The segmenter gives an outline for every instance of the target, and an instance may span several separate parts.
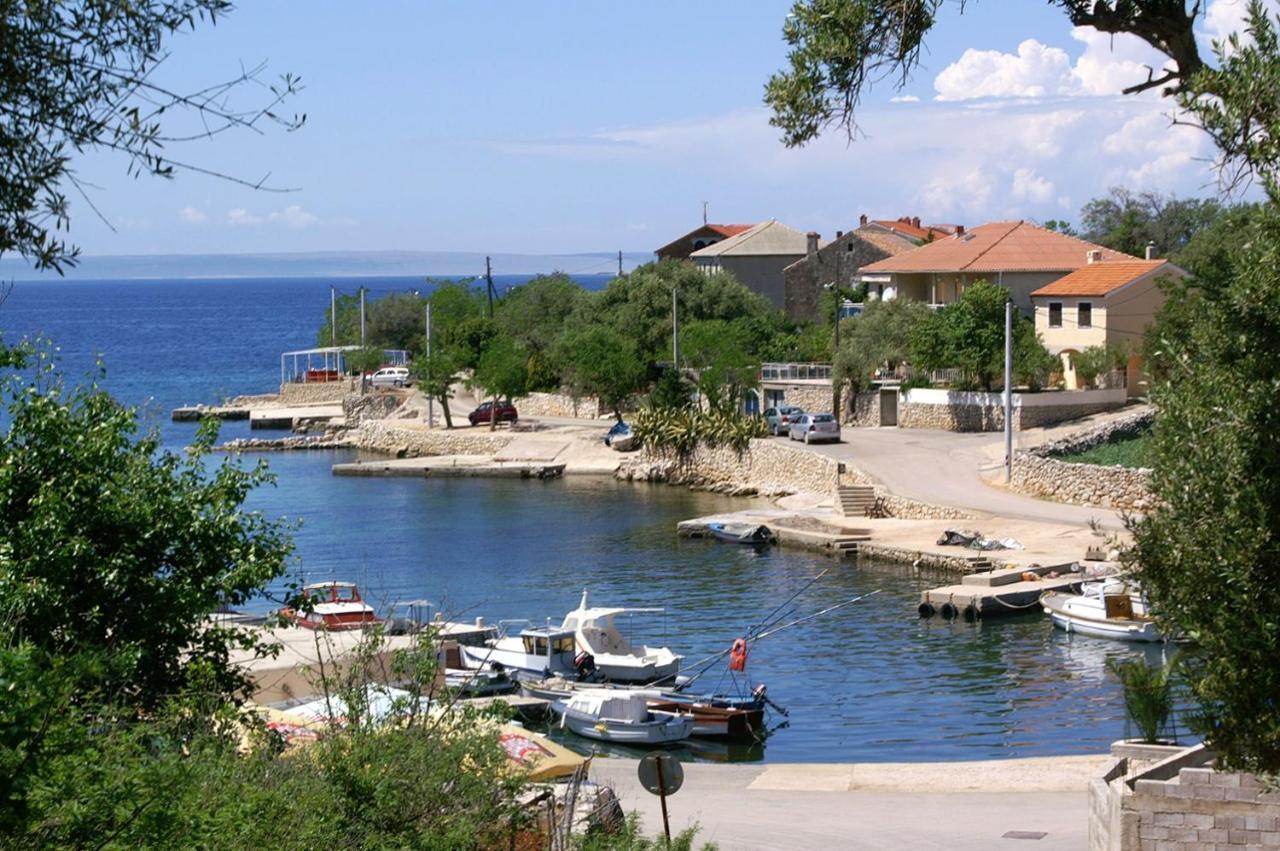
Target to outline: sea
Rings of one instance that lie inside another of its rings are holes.
[[[244,455],[239,464],[267,460],[276,482],[251,494],[249,507],[293,524],[296,548],[288,579],[351,578],[381,608],[419,599],[458,619],[557,621],[587,592],[595,605],[663,608],[623,623],[634,641],[669,646],[691,661],[715,654],[797,592],[781,613],[794,621],[865,592],[878,595],[782,631],[753,645],[745,677],[714,667],[700,681],[707,690],[737,691],[763,683],[780,710],[772,713],[773,730],[763,745],[731,748],[705,741],[681,752],[691,759],[803,762],[931,762],[1106,752],[1109,743],[1127,735],[1121,687],[1106,666],[1111,658],[1160,660],[1162,650],[1058,633],[1042,615],[1032,614],[975,623],[918,618],[919,592],[939,580],[898,565],[839,561],[797,550],[747,548],[675,536],[677,521],[746,505],[741,499],[595,477],[569,477],[558,481],[389,479],[333,477],[331,466],[354,457],[348,450]],[[27,336],[51,340],[67,381],[95,381],[132,407],[170,450],[181,451],[194,434],[194,425],[169,421],[172,408],[247,393],[274,392],[279,382],[281,352],[312,347],[328,310],[331,285],[346,293],[365,285],[372,296],[424,287],[422,277],[405,278],[215,279],[17,282],[0,307],[0,334],[8,343]],[[248,435],[246,423],[224,423],[222,439]],[[588,290],[605,286],[607,275],[576,278]],[[501,276],[499,289],[521,285],[529,276]],[[274,606],[270,594],[254,604],[262,612]]]

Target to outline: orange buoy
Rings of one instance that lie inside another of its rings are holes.
[[[728,666],[730,670],[740,672],[745,671],[748,653],[747,644],[744,638],[740,638],[735,640],[730,650]]]

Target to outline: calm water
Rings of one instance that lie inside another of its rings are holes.
[[[426,598],[463,617],[557,619],[574,606],[584,587],[600,605],[666,606],[666,616],[636,617],[632,637],[669,645],[692,660],[723,649],[745,628],[827,566],[833,571],[796,601],[797,616],[877,588],[880,595],[756,644],[748,666],[751,682],[767,682],[772,698],[790,710],[789,725],[771,736],[763,752],[727,754],[712,747],[697,755],[787,761],[926,761],[1098,752],[1125,733],[1120,690],[1105,668],[1106,657],[1138,652],[1121,644],[1055,633],[1047,619],[1033,616],[976,624],[920,621],[914,613],[919,591],[931,583],[897,566],[853,565],[797,551],[749,549],[675,538],[676,521],[743,503],[673,488],[574,478],[553,482],[334,478],[329,467],[348,452],[266,455],[280,480],[251,497],[254,508],[297,520],[297,576],[354,578],[376,602]],[[100,354],[107,364],[106,387],[131,404],[143,406],[170,446],[182,446],[193,427],[168,422],[169,408],[231,394],[270,391],[278,380],[280,351],[311,346],[328,305],[330,280],[210,281],[20,283],[0,309],[0,328],[7,339],[40,332],[55,338],[70,376],[88,375]],[[415,279],[363,281],[374,291],[420,285]],[[245,433],[244,425],[227,424],[224,437]],[[715,672],[705,685],[732,687]],[[354,291],[357,281],[339,281],[340,289]]]

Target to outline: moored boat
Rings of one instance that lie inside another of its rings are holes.
[[[630,683],[646,683],[674,679],[678,673],[682,657],[665,647],[634,646],[618,631],[615,620],[618,615],[663,612],[660,608],[593,608],[588,606],[588,592],[584,589],[578,608],[565,615],[561,629],[573,633],[580,659],[577,669],[586,669],[611,682]]]
[[[713,537],[726,542],[742,544],[759,545],[772,543],[775,537],[774,533],[766,525],[745,523],[730,523],[712,522],[707,525],[708,530]]]
[[[369,605],[364,603],[355,583],[340,581],[327,581],[306,585],[302,590],[303,596],[311,601],[310,609],[285,608],[280,611],[280,616],[298,626],[310,629],[341,630],[363,629],[381,622]]]
[[[1104,581],[1085,583],[1080,594],[1050,592],[1043,595],[1040,601],[1044,610],[1049,615],[1055,626],[1067,632],[1117,640],[1139,642],[1158,642],[1167,640],[1148,613],[1143,595],[1116,577]]]
[[[500,666],[518,679],[538,679],[553,676],[575,676],[576,641],[573,631],[549,626],[535,627],[527,621],[503,621],[498,634],[480,644],[461,644],[459,648],[466,666],[472,668]]]
[[[553,704],[553,710],[561,716],[561,726],[579,735],[597,740],[624,744],[653,746],[677,742],[687,738],[692,734],[694,719],[691,714],[650,709],[644,695],[623,690],[605,689],[589,689],[576,692],[563,701]]]

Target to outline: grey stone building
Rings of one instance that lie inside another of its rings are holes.
[[[817,321],[818,316],[821,293],[824,287],[838,281],[841,287],[852,287],[860,284],[859,269],[864,266],[916,248],[917,243],[901,235],[863,225],[857,230],[846,233],[837,231],[836,239],[825,245],[821,244],[818,234],[809,232],[806,256],[784,268],[784,310],[789,319],[796,321]]]

